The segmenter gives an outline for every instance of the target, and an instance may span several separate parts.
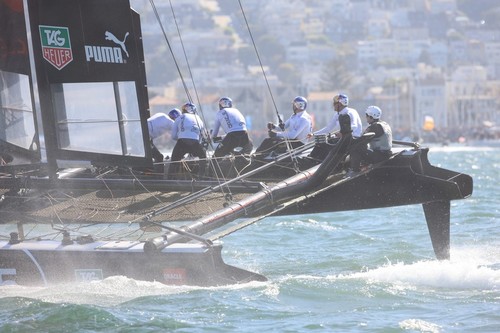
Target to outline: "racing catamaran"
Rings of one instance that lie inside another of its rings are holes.
[[[461,173],[432,166],[427,159],[428,150],[413,143],[395,142],[399,147],[389,159],[367,169],[355,177],[345,178],[346,159],[352,146],[369,140],[369,134],[355,142],[348,133],[333,147],[324,161],[312,161],[303,155],[314,143],[266,159],[235,155],[217,163],[217,170],[202,179],[193,178],[189,170],[194,162],[186,162],[184,178],[171,180],[153,166],[147,123],[149,109],[140,19],[127,0],[0,0],[0,156],[0,283],[31,285],[97,280],[116,275],[123,275],[134,279],[176,284],[212,286],[266,280],[265,276],[223,263],[221,252],[223,237],[269,216],[341,211],[418,204],[423,207],[434,251],[438,259],[449,259],[450,239],[450,201],[469,197],[472,193],[472,177]]]

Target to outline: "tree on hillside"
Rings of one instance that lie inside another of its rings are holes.
[[[250,46],[243,46],[238,49],[238,58],[245,66],[258,65],[258,61],[254,48]]]
[[[280,65],[279,66],[275,71],[281,82],[288,85],[294,85],[300,82],[300,74],[294,65],[289,63],[284,63]]]
[[[284,62],[285,56],[285,50],[283,46],[275,37],[269,35],[265,35],[258,39],[256,42],[257,49],[262,62],[264,66],[269,66],[275,68]]]
[[[148,85],[153,86],[158,86],[165,85],[178,77],[178,72],[173,59],[170,53],[164,45],[162,45],[156,49],[154,53],[147,55],[146,70],[147,71]]]
[[[323,66],[323,70],[320,79],[321,80],[320,85],[321,89],[325,91],[342,90],[342,91],[346,90],[351,86],[353,79],[353,75],[346,64],[345,59],[341,58],[335,58],[328,62]]]

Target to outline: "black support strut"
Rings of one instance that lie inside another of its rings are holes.
[[[450,201],[434,201],[422,204],[434,251],[438,260],[450,260]]]

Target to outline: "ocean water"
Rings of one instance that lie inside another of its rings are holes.
[[[119,276],[91,283],[38,287],[0,286],[0,332],[349,332],[500,332],[500,221],[499,216],[500,148],[454,147],[432,148],[429,155],[432,164],[472,175],[474,179],[474,193],[469,199],[452,201],[451,220],[451,261],[435,261],[421,206],[410,206],[336,213],[268,218],[225,238],[223,258],[228,263],[264,274],[270,281],[225,287],[207,288],[163,285],[159,283],[138,281]]]

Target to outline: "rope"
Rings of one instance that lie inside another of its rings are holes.
[[[202,120],[206,125],[206,119],[203,112],[200,100],[194,79],[189,62],[184,44],[171,0],[169,0],[169,3],[173,17],[173,18],[179,38],[183,52],[184,57],[186,64],[191,80],[193,87],[194,92],[196,96],[196,100],[199,107],[199,113]],[[153,0],[149,0],[152,7],[165,39],[175,64],[180,77],[189,102],[193,102],[193,99],[190,93],[176,57],[174,54],[173,49],[169,41],[157,10]],[[213,152],[214,148],[209,134],[205,128],[201,134],[202,138],[210,147]],[[215,170],[217,169],[221,170],[220,166],[216,165],[216,162],[210,160],[207,166],[213,170],[215,175],[222,174],[220,171],[219,173]],[[221,184],[225,182],[225,179],[220,180],[218,176],[217,179]]]
[[[277,107],[267,76],[259,53],[252,33],[250,29],[249,25],[244,9],[242,5],[241,0],[238,0],[239,5],[251,40],[259,62],[260,67],[264,77],[273,105],[278,119],[279,125],[283,132],[286,132],[284,127],[284,123],[278,111]],[[291,151],[293,149],[290,142],[288,138],[284,138],[288,151]],[[298,172],[299,170],[298,163],[296,157],[292,157],[294,165],[295,171]]]
[[[194,92],[196,96],[196,101],[199,107],[200,111],[199,112],[203,122],[206,123],[206,119],[203,112],[202,107],[194,79],[194,77],[192,73],[190,64],[187,57],[187,53],[185,49],[184,43],[181,35],[179,27],[171,0],[169,2],[173,18],[179,38],[183,52],[184,57],[186,64],[191,80],[193,87]],[[186,91],[188,95],[189,102],[193,102],[193,101],[188,91]],[[201,133],[203,137],[209,137],[208,133]],[[211,146],[211,142],[209,139],[208,142]],[[184,86],[186,90],[188,89]],[[153,1],[155,0],[150,0]],[[212,149],[213,151],[213,146]]]
[[[183,76],[179,65],[175,56],[171,45],[169,41],[162,23],[161,22],[159,14],[154,3],[154,0],[150,0],[150,3],[152,7],[153,11],[162,31],[163,35],[173,59],[182,83],[183,85],[189,101],[192,101],[189,91]]]
[[[253,35],[250,29],[246,15],[242,5],[241,0],[238,0],[239,5],[250,37],[260,65],[268,90],[269,90],[273,105],[279,121],[280,127],[283,123],[283,122],[278,111],[276,103],[273,95],[271,89],[267,76],[258,51]]]

